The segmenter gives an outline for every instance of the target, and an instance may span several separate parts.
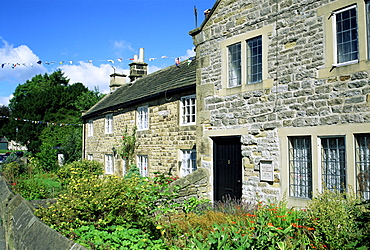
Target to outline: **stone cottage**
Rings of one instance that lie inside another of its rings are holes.
[[[208,169],[210,173],[210,198],[217,200],[227,196],[249,200],[279,198],[285,194],[290,205],[304,206],[307,200],[325,188],[338,189],[344,192],[352,187],[362,197],[370,200],[370,83],[369,79],[370,67],[370,1],[358,0],[309,0],[299,1],[283,0],[279,1],[267,0],[260,1],[244,0],[217,0],[200,27],[190,32],[195,46],[198,64],[196,75],[197,109],[197,167]]]
[[[126,171],[126,162],[116,153],[126,127],[130,135],[133,128],[137,127],[136,136],[139,146],[136,152],[135,163],[139,168],[142,176],[153,176],[153,172],[170,173],[175,176],[185,176],[192,172],[196,169],[196,137],[196,110],[195,79],[196,61],[184,62],[178,66],[174,65],[151,74],[147,75],[147,68],[148,64],[144,62],[144,51],[140,49],[140,57],[135,59],[130,65],[130,81],[126,83],[126,75],[112,74],[110,84],[111,92],[82,116],[84,123],[83,158],[98,161],[104,163],[105,169],[105,174],[113,174],[124,175]]]

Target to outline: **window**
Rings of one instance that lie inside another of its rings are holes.
[[[344,137],[336,137],[332,138],[321,138],[321,151],[322,153],[321,158],[321,162],[323,183],[328,189],[333,190],[338,190],[342,192],[346,191],[346,170],[345,147],[345,141]]]
[[[228,67],[229,83],[229,87],[233,87],[241,85],[241,43],[239,43],[228,46]]]
[[[181,100],[181,124],[184,125],[195,124],[196,114],[196,99],[195,95],[191,95],[191,96],[182,97]]]
[[[144,107],[139,107],[137,110],[137,124],[138,130],[144,130],[149,128],[148,111],[148,106],[142,106]]]
[[[92,161],[93,159],[93,155],[92,154],[88,154],[87,156],[87,160],[88,160]]]
[[[137,158],[138,167],[140,172],[140,175],[143,177],[147,177],[148,175],[148,156],[146,155],[138,155]]]
[[[346,64],[354,62],[358,62],[359,55],[358,48],[358,39],[357,14],[356,5],[354,5],[335,12],[333,14],[333,22],[335,35],[334,39],[334,43],[336,50],[335,56],[336,58],[335,62],[337,65]]]
[[[183,177],[191,173],[197,169],[196,164],[196,151],[194,150],[181,150],[182,155],[181,160],[181,176]]]
[[[289,186],[290,196],[294,197],[303,198],[312,198],[312,158],[311,139],[308,135],[304,137],[290,137],[289,142],[290,142],[289,153]]]
[[[89,137],[93,136],[93,120],[89,120],[88,123],[88,135]]]
[[[355,135],[356,145],[356,161],[357,183],[357,190],[361,197],[367,200],[370,200],[370,134]]]
[[[273,25],[268,25],[258,29],[249,31],[240,35],[234,36],[220,42],[221,52],[221,80],[222,86],[219,90],[220,96],[227,96],[245,92],[264,89],[273,87],[273,80],[268,73],[268,59],[267,59],[269,35],[273,32],[274,28]]]
[[[105,121],[105,132],[106,134],[110,134],[113,133],[113,114],[108,114],[107,116],[106,114]]]
[[[112,174],[114,173],[113,156],[112,154],[108,154],[106,155],[105,156],[105,174]]]
[[[258,82],[262,81],[262,36],[260,36],[247,40],[247,47],[248,51],[247,58],[247,69],[248,67],[247,74],[248,79],[247,83],[249,84]]]

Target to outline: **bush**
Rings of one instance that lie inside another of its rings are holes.
[[[369,235],[369,226],[359,222],[358,219],[366,210],[360,199],[358,199],[354,193],[341,193],[338,191],[325,190],[320,194],[311,200],[308,205],[308,215],[311,226],[315,228],[315,237],[330,249],[350,249],[349,246],[356,242],[363,246],[365,242],[361,243],[357,241],[362,238],[363,235]]]
[[[161,239],[156,239],[151,235],[142,231],[142,230],[134,228],[126,228],[122,226],[113,226],[102,228],[97,228],[92,225],[88,226],[83,226],[74,230],[73,231],[77,238],[76,242],[86,247],[94,249],[128,249],[126,250],[135,249],[167,249],[167,247]]]
[[[57,174],[61,183],[63,183],[63,185],[67,185],[71,180],[74,180],[93,177],[95,178],[98,176],[103,174],[103,165],[100,163],[96,161],[84,160],[80,160],[82,161],[77,161],[67,164],[66,164],[59,168]]]
[[[62,188],[61,184],[56,180],[56,176],[49,174],[38,174],[30,176],[25,174],[18,178],[18,182],[14,186],[14,191],[18,193],[27,200],[31,200],[44,199],[53,198],[57,197],[60,192],[61,192]]]

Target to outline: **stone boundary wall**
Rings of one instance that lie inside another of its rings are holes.
[[[200,168],[195,171],[171,183],[171,186],[178,186],[179,188],[178,192],[179,194],[177,201],[181,203],[185,200],[191,197],[202,198],[211,198],[210,193],[211,191],[209,183],[210,178],[209,170],[204,168]]]
[[[39,218],[34,215],[34,209],[31,204],[18,194],[14,194],[9,188],[7,183],[4,177],[0,177],[0,214],[5,233],[6,247],[7,250],[34,249],[41,250],[45,249],[62,250],[66,249],[73,250],[80,250],[87,249],[74,242],[52,229],[42,222]]]

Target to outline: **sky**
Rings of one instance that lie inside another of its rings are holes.
[[[216,0],[0,0],[0,16],[2,21],[0,25],[0,105],[8,105],[17,86],[24,83],[38,74],[50,74],[59,69],[63,71],[65,76],[70,79],[69,83],[81,82],[91,90],[97,89],[103,93],[109,92],[109,74],[116,73],[129,75],[129,64],[134,56],[139,54],[139,48],[145,48],[145,61],[148,65],[149,73],[175,64],[175,58],[180,57],[181,61],[186,60],[194,55],[194,46],[189,31],[196,28],[194,6],[197,10],[197,25],[200,26],[204,19],[204,10],[212,8]]]

